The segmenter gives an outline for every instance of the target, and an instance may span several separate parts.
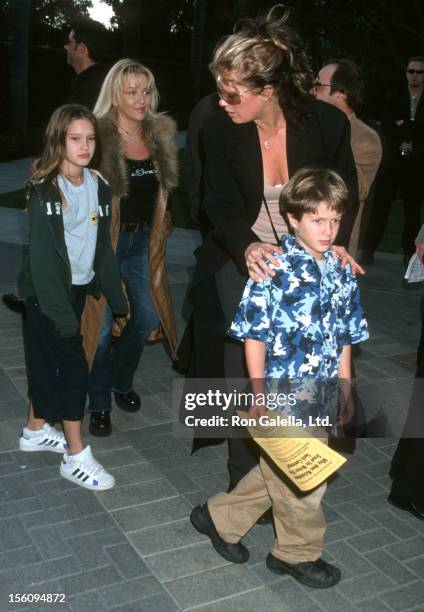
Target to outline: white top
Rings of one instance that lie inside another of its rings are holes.
[[[279,210],[279,198],[284,184],[273,185],[269,184],[265,178],[264,183],[264,196],[268,205],[270,215],[279,239],[284,234],[289,233],[288,228]],[[257,219],[252,227],[253,230],[263,242],[275,244],[275,238],[266,208],[263,202]]]
[[[62,176],[58,175],[58,185],[65,198],[67,206],[63,212],[63,218],[65,234],[65,240],[72,273],[72,285],[84,285],[89,283],[94,277],[93,265],[97,239],[98,220],[99,214],[97,180],[88,169],[83,168],[83,182],[78,187]]]
[[[315,259],[320,270],[321,275],[324,276],[325,272],[326,265],[326,261],[325,258],[319,259],[315,258]]]

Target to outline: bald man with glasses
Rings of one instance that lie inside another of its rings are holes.
[[[382,151],[379,135],[358,117],[356,113],[360,113],[362,107],[364,84],[360,68],[350,59],[342,58],[336,60],[332,60],[320,69],[317,80],[314,85],[313,92],[317,98],[334,106],[344,112],[349,120],[351,129],[351,145],[358,177],[358,185],[360,205],[351,235],[349,245],[349,251],[353,257],[356,257],[360,231],[361,221],[365,201],[369,193],[381,161]]]
[[[404,225],[402,235],[402,247],[405,264],[415,251],[415,238],[421,226],[421,207],[424,196],[423,170],[424,166],[424,98],[423,94],[424,84],[424,57],[416,56],[409,59],[405,73],[407,85],[403,90],[397,90],[387,101],[383,114],[381,125],[383,141],[383,159],[375,181],[374,200],[365,237],[365,249],[362,260],[365,265],[374,263],[374,254],[383,236],[392,203],[399,189],[403,200],[404,212]]]

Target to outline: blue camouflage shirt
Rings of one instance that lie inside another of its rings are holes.
[[[325,271],[323,276],[315,259],[300,246],[292,235],[285,235],[282,239],[283,253],[274,255],[280,264],[279,268],[269,264],[275,271],[275,276],[265,281],[255,282],[249,279],[229,332],[231,336],[240,339],[250,338],[266,343],[266,379],[295,378],[318,378],[324,380],[337,378],[341,353],[344,346],[365,340],[369,337],[367,324],[361,304],[357,283],[348,264],[344,269],[334,257],[330,248],[325,254]]]
[[[266,343],[266,356],[265,371],[267,402],[268,408],[277,396],[288,397],[290,393],[296,398],[294,403],[274,403],[270,408],[286,415],[301,419],[304,424],[318,417],[329,417],[329,426],[333,433],[337,433],[338,396],[338,370],[343,346],[368,339],[368,329],[360,303],[357,283],[348,265],[343,270],[329,249],[325,254],[325,269],[322,275],[316,260],[301,247],[290,234],[282,238],[283,254],[274,256],[281,262],[279,269],[269,264],[276,272],[274,277],[258,282],[248,281],[229,333],[233,337],[241,339],[251,338]]]

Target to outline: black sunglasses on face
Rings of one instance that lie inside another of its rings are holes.
[[[218,96],[228,104],[233,106],[238,105],[242,102],[243,96],[249,92],[250,92],[257,88],[250,88],[243,92],[226,92],[218,87],[217,90]]]
[[[417,74],[420,75],[424,74],[424,70],[407,69],[407,73],[413,75]]]

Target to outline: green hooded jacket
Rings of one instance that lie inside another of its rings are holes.
[[[29,204],[30,228],[29,253],[25,259],[18,283],[20,295],[24,297],[33,297],[37,299],[43,313],[52,320],[60,337],[70,337],[79,333],[79,324],[72,309],[71,298],[72,274],[65,241],[62,211],[63,195],[53,181],[47,188],[44,181],[32,181],[29,185]],[[112,210],[112,193],[110,187],[99,173],[94,172],[98,185],[99,218],[97,240],[93,268],[95,275],[88,287],[88,293],[98,298],[103,294],[109,303],[115,315],[127,315],[128,305],[122,287],[118,267],[112,248],[110,236],[110,225]]]

